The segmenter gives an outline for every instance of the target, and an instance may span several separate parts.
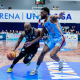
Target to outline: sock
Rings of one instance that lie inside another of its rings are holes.
[[[36,65],[35,71],[36,69],[37,71],[40,65]]]
[[[58,63],[64,62],[63,59],[60,59]]]
[[[61,61],[61,59],[60,59],[58,63],[62,62]]]

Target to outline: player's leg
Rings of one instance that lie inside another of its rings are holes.
[[[48,46],[45,44],[45,45],[42,52],[41,53],[37,61],[37,63],[36,67],[30,74],[30,75],[34,75],[38,73],[38,71],[37,71],[40,65],[41,64],[46,53],[50,50]]]
[[[12,72],[14,65],[21,59],[26,55],[25,52],[25,50],[26,52],[25,47],[23,47],[20,53],[14,60],[12,64],[7,71],[8,72]]]
[[[12,64],[10,68],[13,68],[16,63],[25,56],[23,55],[25,54],[20,53],[19,56],[16,57]]]
[[[45,44],[45,45],[42,52],[41,53],[37,61],[37,65],[40,65],[41,64],[46,53],[50,50],[48,46]]]
[[[57,46],[55,46],[52,51],[50,55],[51,58],[58,62],[59,62],[60,59],[59,58],[56,54],[57,54],[57,52],[61,49]]]
[[[29,51],[25,57],[23,61],[27,66],[30,65],[32,59],[35,55],[37,52],[38,48],[30,48]]]
[[[63,37],[63,39],[56,43],[55,46],[52,51],[50,55],[51,58],[58,62],[59,62],[59,71],[61,71],[63,67],[63,60],[60,60],[60,59],[57,55],[58,52],[62,47],[65,43],[65,39]]]
[[[8,68],[7,72],[12,72],[14,66],[18,61],[24,57],[25,56],[21,53],[20,52],[19,56],[16,57],[13,62],[9,69]]]
[[[59,50],[59,47],[57,46],[55,46],[52,51],[50,55],[51,58],[56,61],[59,62],[59,70],[60,72],[63,68],[63,60],[58,57],[57,54]]]

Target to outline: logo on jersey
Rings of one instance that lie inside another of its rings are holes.
[[[50,27],[49,29],[50,31],[53,30],[53,27]]]
[[[34,36],[31,38],[35,39],[37,37]]]
[[[25,38],[28,39],[28,36]]]
[[[22,49],[22,51],[25,51],[25,49]]]
[[[50,23],[48,23],[48,26],[50,26]]]

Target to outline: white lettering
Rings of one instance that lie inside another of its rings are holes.
[[[50,74],[51,76],[55,76],[50,78],[55,79],[69,79],[80,78],[79,76],[70,75],[66,75],[56,74]]]

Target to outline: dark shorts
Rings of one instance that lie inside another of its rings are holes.
[[[22,47],[20,54],[24,55],[25,59],[25,60],[29,62],[34,56],[36,53],[38,49],[38,47],[31,47],[25,48],[23,45],[23,49]]]

